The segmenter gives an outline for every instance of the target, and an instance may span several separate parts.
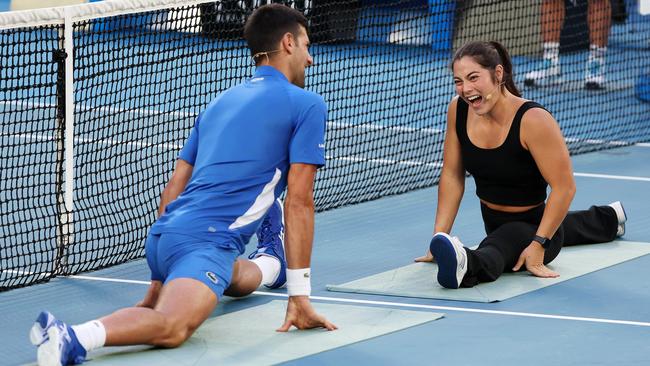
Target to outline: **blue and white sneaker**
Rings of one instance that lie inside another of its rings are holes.
[[[562,77],[559,60],[555,58],[547,58],[541,62],[537,69],[534,70],[525,74],[524,82],[525,86],[533,87],[538,86],[552,86],[561,84],[564,81]]]
[[[47,336],[47,329],[52,326],[56,319],[52,314],[47,311],[42,311],[38,316],[34,324],[30,330],[30,340],[33,345],[38,346],[48,339]]]
[[[284,226],[283,205],[279,198],[276,200],[267,212],[256,234],[258,241],[257,250],[249,255],[249,259],[253,259],[263,255],[279,259],[280,265],[280,271],[277,279],[271,285],[264,285],[268,288],[274,289],[283,287],[286,283],[286,275],[287,263],[285,258],[284,243]]]
[[[625,223],[627,219],[626,213],[622,204],[620,201],[615,201],[617,202],[613,202],[608,205],[609,207],[613,208],[616,213],[617,218],[618,222],[617,233],[617,237],[622,237],[625,233]]]
[[[440,285],[446,288],[455,289],[459,288],[464,277],[467,271],[467,254],[463,245],[457,237],[450,237],[447,233],[440,232],[433,235],[430,245],[430,251],[435,258],[438,265],[438,269],[437,280]]]
[[[604,58],[592,58],[590,57],[586,65],[585,70],[585,74],[584,85],[585,89],[590,90],[600,90],[605,89],[605,65]]]
[[[86,351],[79,342],[72,328],[63,322],[56,319],[53,315],[46,311],[44,311],[39,314],[30,332],[30,339],[32,343],[38,347],[37,352],[38,365],[43,366],[56,366],[80,364],[85,361]]]

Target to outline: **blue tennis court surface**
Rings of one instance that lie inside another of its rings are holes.
[[[288,364],[305,365],[356,364],[364,365],[433,364],[475,365],[483,364],[570,365],[580,364],[641,365],[650,362],[650,290],[649,274],[650,256],[645,256],[497,303],[483,304],[465,302],[335,293],[325,291],[325,284],[346,282],[408,264],[425,251],[432,230],[436,200],[436,188],[431,188],[317,214],[316,238],[313,259],[313,303],[353,305],[445,314],[442,319],[289,361]],[[39,310],[47,308],[63,320],[74,323],[94,318],[137,302],[145,293],[148,270],[143,259],[73,278],[56,278],[49,283],[11,291],[0,294],[3,352],[8,365],[35,362],[35,351],[28,341],[27,332]],[[578,192],[571,208],[578,209],[619,200],[624,203],[629,219],[624,240],[650,243],[650,213],[647,208],[650,179],[650,145],[640,144],[573,157]],[[465,197],[453,231],[467,244],[478,242],[484,234],[472,180],[468,178]],[[214,316],[254,307],[285,297],[283,290],[272,292],[263,290],[247,298],[224,301],[215,312]],[[254,347],[237,356],[245,364],[248,355],[257,358],[264,348]],[[274,332],[274,326],[269,326],[268,332]]]
[[[377,365],[428,364],[453,365],[650,365],[650,255],[645,255],[543,288],[492,303],[329,292],[325,285],[346,283],[408,265],[426,251],[433,229],[438,188],[411,189],[431,186],[440,174],[447,104],[455,92],[448,64],[450,52],[409,44],[389,44],[377,38],[393,31],[380,17],[379,25],[364,29],[386,28],[376,37],[370,34],[359,42],[315,44],[311,49],[316,64],[307,71],[307,88],[323,95],[329,106],[326,166],[316,183],[316,201],[320,209],[344,206],[317,214],[313,261],[313,303],[332,320],[340,317],[342,330],[324,335],[317,331],[275,335],[278,301],[286,301],[286,292],[263,289],[244,299],[224,299],[196,338],[180,350],[111,349],[90,355],[96,364],[218,364]],[[180,148],[198,113],[220,92],[252,74],[253,66],[242,42],[218,39],[180,31],[109,31],[121,21],[116,19],[75,24],[74,231],[74,241],[65,247],[58,242],[61,147],[57,121],[57,68],[51,53],[60,47],[58,26],[16,32],[20,42],[3,42],[0,51],[7,66],[0,68],[0,94],[2,182],[0,193],[0,222],[6,245],[0,246],[0,286],[16,285],[16,277],[29,280],[47,278],[64,257],[69,271],[106,266],[143,255],[142,241],[155,217],[158,198]],[[524,88],[523,95],[544,105],[558,119],[573,154],[574,167],[578,190],[572,209],[622,200],[628,215],[627,231],[622,240],[650,246],[650,163],[650,103],[639,102],[634,89],[637,78],[650,72],[650,22],[635,21],[613,26],[607,52],[607,89],[587,92],[582,88],[586,51],[561,55],[565,83],[555,88]],[[55,278],[46,284],[0,292],[1,365],[33,364],[36,354],[28,339],[28,330],[39,311],[46,308],[68,323],[80,323],[137,303],[143,296],[150,276],[144,259],[76,276]],[[464,198],[453,231],[468,246],[477,244],[485,235],[472,179],[468,179]],[[517,85],[540,59],[519,54],[513,58]],[[238,324],[246,336],[245,343],[226,338],[234,333],[228,324]],[[127,26],[140,20],[155,21],[156,16],[123,18]],[[231,343],[226,356],[214,352]],[[403,24],[425,24],[417,17]]]

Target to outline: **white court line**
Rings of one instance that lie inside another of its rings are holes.
[[[165,149],[172,149],[177,150],[183,146],[178,144],[162,143],[158,144],[143,142],[130,142],[113,139],[95,139],[75,137],[74,140],[75,143],[93,143],[110,146],[119,145],[139,147],[151,147]],[[44,141],[56,141],[57,137],[53,135],[41,134],[0,134],[0,137],[8,137],[25,140]]]
[[[565,141],[570,143],[573,142],[580,142],[590,144],[601,145],[622,146],[626,146],[633,145],[635,144],[629,142],[612,140],[613,141],[598,139],[583,139],[577,138],[565,137]]]
[[[335,160],[357,162],[363,162],[390,165],[423,166],[435,167],[437,168],[442,167],[442,162],[427,162],[408,160],[379,159],[355,156],[326,156],[326,160]],[[138,147],[151,147],[163,149],[180,150],[183,145],[166,143],[157,144],[142,142],[126,142],[121,140],[109,139],[93,139],[77,137],[73,140],[77,143],[94,143],[102,145],[113,146],[120,145]],[[17,139],[39,141],[56,141],[56,136],[44,134],[0,134],[0,137],[9,137]]]
[[[357,156],[331,156],[327,155],[325,159],[331,160],[372,163],[388,165],[427,166],[437,168],[442,168],[442,162],[426,162],[411,160],[380,159]],[[165,149],[180,150],[183,145],[166,143],[157,144],[142,142],[128,142],[112,139],[98,139],[80,138],[76,137],[74,142],[93,143],[110,146],[115,145],[120,145],[140,147],[151,147]],[[621,180],[646,181],[650,181],[650,177],[641,177],[585,173],[575,172],[573,176]],[[18,139],[42,141],[55,141],[56,137],[52,135],[40,134],[2,134],[0,137],[9,137]]]
[[[335,157],[331,156],[326,156],[326,160],[336,160],[356,162],[364,162],[391,165],[397,164],[395,165],[419,166],[442,167],[442,162],[435,162],[431,163],[425,162],[408,160],[402,161],[403,160],[383,159],[378,159],[362,157],[354,156],[339,156]]]
[[[168,111],[164,111],[148,108],[127,109],[123,108],[107,107],[97,107],[89,105],[75,104],[75,110],[83,112],[100,112],[108,114],[115,114],[120,113],[132,115],[158,116],[167,115],[182,118],[188,118],[195,119],[199,113]],[[444,133],[445,129],[424,128],[401,126],[388,126],[372,124],[366,124],[358,125],[346,123],[334,122],[327,122],[328,128],[355,128],[365,130],[387,130],[399,132],[420,133],[435,135]],[[0,104],[25,107],[56,108],[56,104],[36,103],[20,101],[0,101]]]
[[[439,168],[443,166],[442,162],[427,162],[411,160],[380,159],[376,158],[370,158],[359,156],[332,156],[326,155],[327,160],[372,163],[387,165],[424,166]],[[128,142],[112,139],[97,139],[81,138],[77,137],[74,142],[93,143],[110,146],[121,145],[139,147],[151,147],[163,149],[180,150],[183,145],[166,143],[157,144],[142,142]],[[582,177],[622,180],[645,181],[650,181],[650,177],[639,177],[575,172],[573,176]],[[42,141],[55,141],[57,136],[42,134],[1,134],[0,137],[9,137],[18,139]]]
[[[77,104],[74,109],[82,111],[135,114],[156,116],[161,115],[169,115],[184,118],[196,118],[197,114],[184,112],[168,112],[152,109],[127,109],[111,107],[95,107],[88,105]],[[386,126],[371,124],[356,125],[338,122],[328,122],[328,127],[341,128],[354,128],[372,130],[387,130],[400,132],[421,133],[434,135],[443,134],[446,130],[431,128],[420,128],[401,126]],[[425,166],[441,168],[442,162],[426,162],[409,160],[380,159],[355,156],[327,156],[326,159],[331,160],[374,163],[388,165]],[[75,142],[88,142],[111,146],[116,145],[122,145],[140,147],[150,147],[179,150],[183,145],[165,143],[157,144],[142,142],[125,142],[113,139],[99,139],[75,138]],[[56,136],[33,134],[5,134],[1,135],[22,139],[28,139],[48,141],[54,141]],[[576,141],[594,144],[605,144],[619,146],[631,145],[624,141],[611,141],[588,139],[566,138],[566,141]],[[18,106],[57,107],[53,104],[37,103],[19,101],[0,101],[0,104],[14,105]],[[606,178],[606,175],[589,175],[585,173],[576,173],[575,176],[588,176],[602,178]],[[629,177],[628,180],[646,180],[646,178]],[[609,178],[613,179],[625,179],[623,178]],[[635,144],[641,146],[644,144]]]
[[[108,107],[98,107],[82,104],[75,104],[75,111],[80,112],[98,112],[114,114],[119,113],[135,115],[157,116],[164,115],[168,115],[181,118],[195,118],[199,114],[184,112],[168,111],[164,111],[156,109],[144,108],[131,109]],[[20,101],[0,101],[0,104],[25,107],[50,108],[56,108],[57,104],[39,103]]]
[[[479,309],[458,307],[426,305],[395,302],[377,301],[318,296],[311,296],[310,299],[316,300],[358,304],[375,305],[391,306],[420,309],[452,311],[458,312],[475,313],[521,317],[577,321],[584,322],[639,326],[646,327],[650,327],[650,322],[644,322],[601,318],[581,317],[534,313]],[[80,276],[76,275],[67,277],[68,278],[84,280],[149,285],[150,281],[131,280],[88,276]],[[253,291],[254,295],[277,297],[288,298],[287,294],[265,292],[263,291]]]
[[[581,177],[598,178],[618,180],[623,180],[642,181],[646,181],[650,182],[650,177],[638,177],[630,176],[610,175],[602,174],[584,173],[580,173],[576,172],[575,171],[574,176]]]

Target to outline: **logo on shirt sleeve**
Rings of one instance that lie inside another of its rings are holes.
[[[326,148],[325,147],[325,144],[318,144],[318,147],[322,149]]]

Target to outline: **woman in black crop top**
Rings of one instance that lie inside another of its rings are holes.
[[[444,162],[439,185],[435,232],[428,253],[415,261],[431,261],[435,258],[438,263],[438,282],[446,288],[470,287],[482,282],[494,281],[505,271],[517,271],[524,268],[537,277],[556,277],[560,275],[546,267],[559,253],[563,245],[571,245],[611,241],[624,233],[625,213],[619,201],[606,206],[592,206],[589,210],[567,213],[575,192],[575,186],[569,153],[558,124],[549,112],[540,105],[523,99],[513,81],[511,60],[504,47],[496,42],[469,42],[456,52],[451,63],[457,95],[449,104],[447,128],[444,147]],[[474,177],[487,236],[475,250],[465,248],[458,238],[449,236],[463,194],[466,170]],[[547,185],[551,188],[547,199]]]

